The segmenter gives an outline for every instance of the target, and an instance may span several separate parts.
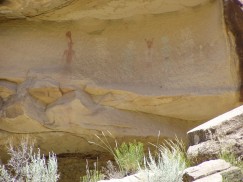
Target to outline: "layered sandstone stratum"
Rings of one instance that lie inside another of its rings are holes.
[[[89,145],[88,140],[95,140],[94,134],[101,134],[101,131],[109,130],[114,136],[131,138],[140,137],[144,139],[156,138],[159,130],[164,138],[177,136],[184,139],[187,131],[197,125],[229,110],[239,105],[239,60],[236,52],[234,36],[225,26],[223,2],[214,0],[83,0],[0,0],[0,6],[0,115],[0,145],[4,145],[7,138],[24,134],[35,136],[42,151],[53,151],[60,153],[79,152],[83,153],[98,150],[96,146]]]

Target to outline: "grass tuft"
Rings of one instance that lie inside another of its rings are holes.
[[[89,169],[89,164],[87,159],[86,162],[86,175],[82,177],[80,181],[83,182],[96,182],[100,180],[103,180],[104,179],[104,175],[99,171],[98,166],[98,160],[97,158],[97,162],[94,163],[94,169],[92,170]]]
[[[225,160],[227,162],[228,162],[234,166],[239,167],[241,170],[243,174],[243,161],[234,154],[228,151],[224,150],[223,149],[219,155],[219,158]]]

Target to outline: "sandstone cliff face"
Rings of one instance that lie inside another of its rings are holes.
[[[164,1],[158,0],[141,0],[127,1],[119,0],[89,1],[62,0],[56,1],[45,0],[39,1],[21,1],[6,0],[0,2],[0,16],[2,20],[0,26],[0,105],[1,109],[0,128],[0,144],[4,144],[4,140],[10,136],[16,136],[22,134],[29,134],[35,136],[43,150],[49,151],[53,150],[57,153],[80,152],[92,151],[97,149],[88,144],[88,140],[95,140],[92,134],[100,134],[103,130],[108,130],[118,137],[140,137],[146,139],[157,136],[159,129],[163,137],[172,137],[176,135],[181,138],[185,138],[186,133],[189,129],[226,111],[238,105],[240,96],[238,90],[240,84],[239,65],[238,57],[235,47],[234,34],[230,33],[224,24],[223,3],[219,1],[199,0]]]

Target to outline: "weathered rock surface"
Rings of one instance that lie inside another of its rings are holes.
[[[212,160],[204,162],[197,166],[191,167],[184,170],[183,181],[184,182],[223,182],[223,179],[232,182],[238,182],[242,181],[243,177],[243,175],[240,168],[232,166],[230,163],[228,163],[221,159],[217,159],[219,160]]]
[[[190,146],[187,153],[189,158],[193,160],[195,157],[198,163],[211,159],[217,158],[220,153],[226,151],[230,152],[243,159],[243,106],[239,107],[213,119],[193,129],[188,132],[189,144]]]
[[[37,98],[35,99],[39,100],[45,104],[48,104],[52,103],[62,96],[62,92],[58,84],[53,82],[52,80],[39,80],[34,82],[34,85],[31,86],[28,90],[28,91],[32,97]]]
[[[146,173],[141,173],[143,172],[139,173],[125,177],[121,179],[117,179],[105,180],[101,180],[97,182],[147,182],[148,180],[147,181],[147,177]]]
[[[87,141],[97,141],[95,134],[99,134],[103,131],[109,130],[115,137],[124,139],[129,138],[139,138],[144,141],[156,139],[159,130],[163,133],[162,137],[171,138],[176,135],[183,139],[186,131],[193,126],[197,126],[198,122],[155,115],[151,115],[140,112],[140,113],[116,109],[112,107],[108,107],[100,104],[94,100],[92,95],[85,91],[87,82],[74,79],[62,84],[53,78],[45,78],[39,79],[40,75],[37,77],[29,77],[24,81],[16,85],[16,93],[10,96],[2,102],[0,117],[0,135],[6,140],[0,140],[1,146],[7,141],[6,138],[27,134],[37,138],[38,143],[44,152],[52,150],[58,153],[62,153],[79,152],[83,153],[102,150],[92,145]],[[59,138],[61,138],[60,142],[55,141]]]
[[[54,0],[56,1],[48,0],[27,0],[29,1],[23,0],[1,0],[0,3],[0,18],[14,18],[12,19],[20,18],[24,18],[31,17],[42,14],[46,12],[48,12],[54,9],[60,8],[65,6],[71,3],[74,0]]]
[[[0,3],[0,16],[7,18],[29,18],[39,16],[37,17],[41,19],[62,20],[75,20],[80,19],[84,17],[88,17],[106,19],[118,19],[126,17],[130,17],[139,14],[149,13],[158,14],[171,12],[183,10],[186,8],[196,7],[204,4],[208,2],[207,0],[184,0],[179,3],[175,1],[171,1],[167,0],[162,2],[158,0],[148,1],[143,1],[137,0],[132,2],[119,0],[118,1],[110,0],[106,0],[101,3],[97,0],[92,1],[86,0],[87,1],[71,0],[56,0],[55,2],[51,0],[31,0],[27,1],[23,0],[2,0]]]
[[[238,89],[240,85],[239,62],[235,48],[236,44],[234,38],[226,27],[224,20],[223,7],[223,2],[207,0],[183,0],[179,1],[143,0],[126,1],[120,0],[91,1],[69,0],[38,0],[1,0],[0,5],[0,98],[0,130],[0,145],[4,144],[6,138],[23,134],[29,134],[36,137],[42,150],[47,152],[52,150],[57,153],[84,152],[84,153],[100,149],[89,144],[88,140],[95,140],[94,134],[99,134],[103,131],[108,130],[118,137],[123,138],[139,137],[142,141],[156,139],[159,129],[163,138],[170,138],[176,135],[180,138],[185,138],[186,131],[201,123],[227,111],[239,105],[240,95]]]
[[[14,83],[13,83],[6,81],[0,81],[0,96],[3,100],[7,100],[8,98],[16,93],[17,85]]]

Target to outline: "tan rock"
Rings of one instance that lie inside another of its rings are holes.
[[[238,87],[239,83],[238,72],[238,60],[235,52],[231,50],[232,37],[227,36],[223,19],[222,3],[218,1],[195,0],[197,1],[185,0],[179,2],[155,0],[142,2],[138,0],[130,2],[108,0],[103,4],[98,1],[76,1],[68,5],[69,1],[55,1],[52,5],[50,1],[28,1],[25,6],[36,10],[43,15],[31,18],[32,14],[28,14],[29,21],[16,21],[1,23],[1,60],[8,60],[0,69],[0,77],[22,77],[34,72],[42,73],[44,79],[54,79],[58,84],[30,88],[31,95],[45,104],[49,104],[60,98],[62,93],[73,91],[72,87],[61,88],[61,85],[65,85],[73,80],[90,80],[110,94],[94,96],[88,87],[87,90],[97,103],[107,106],[130,111],[137,111],[186,120],[207,120],[236,106],[239,100]],[[73,43],[73,58],[69,71],[64,54],[67,49],[68,43],[66,34],[70,30]],[[24,1],[9,1],[9,4],[2,4],[6,8],[20,9]],[[205,31],[206,27],[212,28],[214,31]],[[153,39],[153,45],[149,49],[149,43]],[[51,20],[40,22],[36,19]],[[48,13],[42,11],[49,8]],[[169,13],[175,11],[179,14]],[[8,44],[12,49],[6,48]],[[65,7],[61,8],[64,2]],[[40,79],[39,74],[36,79]]]
[[[206,120],[211,118],[217,113],[222,113],[228,110],[234,106],[238,99],[238,94],[234,93],[230,93],[218,95],[206,95],[192,96],[188,95],[176,96],[149,96],[121,90],[108,89],[88,85],[85,87],[85,91],[93,96],[93,98],[96,102],[105,106],[109,106],[120,109],[133,111],[137,111],[175,118],[187,120]],[[217,107],[220,105],[222,107]]]
[[[185,171],[184,169],[183,182],[212,182],[210,181],[217,182],[223,182],[223,180],[228,180],[234,182],[238,182],[242,180],[243,175],[240,169],[240,168],[232,166],[230,163],[228,163],[221,159],[217,159],[219,160],[212,160],[204,162],[196,166],[188,168]]]
[[[209,181],[218,182],[223,182],[223,180],[222,176],[218,173],[214,174],[213,174],[200,179],[195,180],[194,182],[211,182]]]
[[[46,104],[49,104],[55,101],[62,96],[62,95],[59,89],[57,88],[50,87],[48,88],[33,88],[29,89],[29,93],[35,98],[41,101]]]
[[[83,104],[80,98],[80,93],[76,92],[72,92],[72,93],[67,94],[64,96],[59,100],[53,104],[48,107],[46,111],[47,116],[49,121],[55,125],[59,126],[68,125],[72,123],[80,123],[85,115],[88,115],[92,113],[92,110],[91,110],[86,106]]]
[[[121,179],[117,179],[105,180],[101,180],[97,182],[148,182],[147,177],[145,172],[143,173],[141,172],[139,173],[125,177]]]
[[[215,174],[219,172],[230,168],[231,166],[231,164],[224,161],[225,160],[219,159],[217,160],[213,160],[205,162],[197,166],[188,168],[184,171],[183,181],[186,182],[191,182],[210,175]]]
[[[21,99],[20,100],[15,97],[4,105],[3,106],[0,115],[0,129],[8,132],[17,133],[26,133],[26,134],[34,132],[39,132],[48,131],[50,130],[43,125],[43,124],[47,122],[44,111],[44,106],[42,106],[30,97],[26,97]]]
[[[54,103],[49,105],[46,110],[47,118],[48,116],[49,123],[53,123],[49,127],[63,131],[67,131],[79,134],[80,133],[87,133],[89,136],[89,130],[104,131],[108,130],[115,136],[120,136],[124,135],[133,136],[152,136],[156,133],[157,137],[158,129],[163,131],[163,135],[173,135],[174,132],[170,124],[174,123],[173,125],[176,123],[180,125],[179,129],[184,131],[187,127],[190,122],[184,121],[182,120],[178,121],[172,118],[166,118],[158,116],[150,116],[146,114],[141,114],[119,110],[111,108],[98,105],[93,102],[86,93],[75,91],[66,94],[61,98]],[[179,131],[175,132],[179,135],[183,135],[183,132]],[[160,127],[162,122],[163,128]],[[151,122],[147,123],[148,119]],[[164,129],[169,127],[171,129]]]
[[[71,0],[58,0],[54,2],[50,0],[43,0],[39,1],[33,0],[28,1],[22,0],[9,0],[7,1],[3,1],[1,2],[0,11],[0,15],[7,18],[24,18],[30,16],[35,16],[42,13],[53,9],[62,7],[71,2],[73,1]]]
[[[13,104],[12,104],[8,106],[4,109],[4,116],[8,118],[14,118],[18,116],[23,114],[24,113],[23,109],[21,105],[21,103],[15,103]]]
[[[4,77],[4,73],[3,75],[0,79],[1,82],[7,82],[11,83],[18,84],[22,83],[25,79],[25,77],[18,77],[20,76],[16,77],[12,76],[12,77],[8,75],[7,76],[5,75]]]
[[[45,19],[57,20],[57,18],[63,20],[69,19],[73,20],[80,19],[84,17],[100,18],[105,19],[118,19],[135,15],[137,14],[152,13],[152,12],[157,14],[177,11],[181,10],[186,7],[195,7],[204,4],[208,2],[208,0],[197,0],[193,1],[189,0],[184,0],[179,3],[167,0],[162,2],[158,0],[153,0],[153,2],[141,1],[137,0],[132,3],[128,1],[126,2],[122,1],[106,0],[105,5],[97,0],[93,1],[91,6],[89,5],[89,1],[65,0],[58,0],[54,2],[50,0],[44,0],[38,1],[34,0],[30,0],[27,2],[23,0],[9,0],[2,3],[2,7],[0,7],[0,15],[7,18],[18,18],[33,17],[39,15],[43,15],[38,18]],[[50,11],[55,13],[50,13]]]
[[[66,87],[62,88],[62,86],[60,89],[63,94],[65,94],[69,92],[74,91],[74,89],[70,88],[64,88]]]
[[[4,81],[0,81],[0,97],[4,99],[5,100],[9,99],[8,98],[16,93],[17,85],[13,83]]]
[[[45,104],[49,104],[55,101],[62,96],[62,92],[58,85],[59,84],[55,82],[50,80],[37,80],[32,86],[28,88],[28,93],[29,91],[30,95],[39,100]]]
[[[54,79],[48,78],[49,79],[43,78],[40,80],[33,77],[27,78],[24,82],[18,85],[17,93],[4,103],[1,109],[0,126],[1,131],[6,132],[6,138],[16,134],[29,134],[34,137],[37,137],[41,147],[44,151],[48,151],[47,139],[50,145],[56,153],[74,152],[90,152],[93,148],[87,141],[98,141],[94,134],[100,135],[102,131],[108,130],[118,139],[123,138],[123,140],[130,139],[138,137],[146,143],[147,140],[153,141],[157,140],[157,135],[160,129],[162,134],[160,138],[174,137],[175,133],[176,133],[178,137],[185,137],[185,132],[192,126],[198,125],[196,121],[188,121],[154,115],[151,115],[122,110],[97,104],[90,95],[83,91],[82,88],[85,88],[82,81],[75,81],[73,80],[68,83],[63,84],[59,87],[70,89],[71,90],[63,95],[51,104],[47,105],[29,94],[29,90],[36,87],[45,89],[45,86],[49,84],[55,88],[54,86],[59,85]],[[71,137],[73,141],[70,143],[65,143],[70,141],[62,141],[62,145],[57,145],[54,140],[58,139],[58,136],[67,137],[67,138]],[[79,143],[83,146],[74,147],[76,146],[71,147],[72,143]],[[103,149],[99,149],[96,148],[97,152]],[[109,137],[112,143],[114,140]]]

